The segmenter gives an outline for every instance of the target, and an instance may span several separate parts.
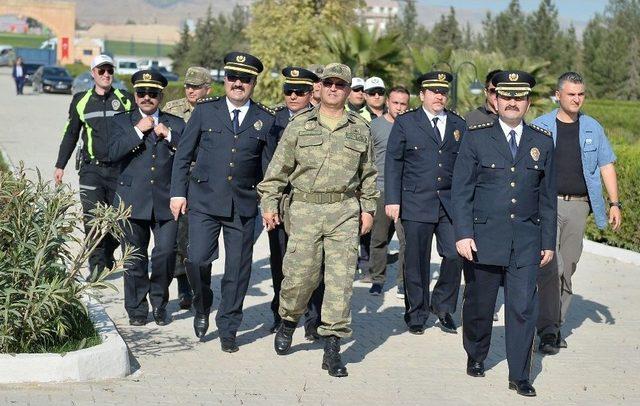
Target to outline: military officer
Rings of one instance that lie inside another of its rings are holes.
[[[276,108],[276,124],[278,128],[278,141],[292,117],[296,114],[314,106],[310,104],[314,84],[319,81],[318,75],[308,70],[300,67],[286,67],[281,71],[284,78],[283,90],[285,105]],[[281,321],[278,311],[279,307],[280,289],[283,277],[282,270],[282,263],[288,238],[283,224],[268,232],[270,251],[270,265],[274,290],[274,296],[271,302],[271,307],[274,317],[274,323],[269,331],[276,333]],[[318,339],[317,330],[320,323],[320,314],[322,299],[324,291],[324,282],[322,281],[311,297],[305,319],[305,337],[310,340]],[[284,192],[289,193],[289,187]]]
[[[109,159],[118,165],[120,173],[113,205],[131,206],[130,224],[123,227],[125,232],[124,243],[137,249],[136,257],[126,264],[124,279],[125,308],[129,316],[131,325],[145,325],[148,311],[147,293],[152,306],[155,323],[161,326],[167,324],[166,305],[169,297],[168,288],[174,272],[177,225],[169,209],[169,190],[174,154],[185,125],[180,118],[159,110],[163,90],[168,81],[158,72],[147,70],[135,72],[131,79],[135,92],[136,109],[115,116],[112,122],[113,136],[109,150]],[[147,253],[151,232],[155,238],[151,258],[151,273],[149,277]]]
[[[385,182],[386,214],[395,221],[401,219],[406,241],[404,279],[405,291],[405,320],[411,333],[422,334],[429,315],[429,306],[439,319],[441,328],[448,333],[456,333],[456,326],[451,315],[455,312],[460,283],[462,264],[456,251],[452,220],[451,178],[462,136],[466,128],[465,121],[453,111],[445,109],[452,76],[449,72],[431,71],[418,77],[422,106],[398,116],[392,128],[389,138],[385,163]],[[430,257],[433,234],[437,237],[438,252],[442,259],[440,274],[429,303]]]
[[[193,66],[187,69],[184,81],[185,97],[167,102],[163,110],[164,111],[182,118],[186,123],[189,119],[195,107],[198,100],[207,96],[210,90],[211,76],[209,72],[205,67]],[[175,276],[178,284],[179,306],[182,309],[189,309],[192,304],[192,294],[186,274],[184,263],[187,258],[188,230],[188,225],[187,216],[180,216],[178,220],[178,236],[177,240]]]
[[[467,374],[477,377],[484,376],[484,361],[489,350],[492,326],[492,315],[500,282],[504,280],[506,343],[506,350],[509,369],[509,388],[525,396],[536,396],[535,390],[529,381],[531,354],[538,312],[536,278],[540,268],[552,260],[555,248],[557,199],[553,158],[553,141],[548,131],[524,123],[523,118],[530,104],[529,94],[536,81],[529,73],[518,71],[504,71],[495,75],[492,80],[497,92],[498,120],[471,127],[464,137],[454,171],[452,189],[457,250],[464,259],[466,284],[463,313],[463,344],[468,355]]]
[[[274,112],[251,99],[258,75],[264,69],[261,61],[254,56],[241,52],[231,52],[225,56],[225,97],[206,98],[199,101],[188,122],[175,158],[171,189],[171,209],[176,218],[181,214],[189,213],[189,235],[188,258],[185,264],[187,275],[194,294],[193,303],[195,311],[194,328],[196,336],[202,338],[208,329],[210,308],[212,304],[211,275],[211,263],[216,256],[219,233],[223,230],[226,256],[224,275],[221,282],[221,302],[216,317],[221,343],[221,349],[226,352],[237,352],[236,333],[241,323],[243,301],[248,287],[251,269],[257,198],[256,187],[275,149],[276,141]],[[194,158],[195,164],[189,177],[189,171]]]
[[[322,75],[321,105],[295,116],[285,130],[264,179],[258,186],[262,199],[263,218],[268,229],[273,229],[279,224],[278,203],[288,183],[292,186],[291,204],[289,208],[290,234],[283,265],[284,278],[281,289],[279,313],[283,320],[275,336],[274,345],[277,354],[284,355],[289,351],[296,326],[313,292],[320,283],[323,254],[325,266],[325,291],[322,306],[322,321],[317,334],[326,337],[322,367],[332,376],[347,376],[347,371],[340,357],[340,338],[350,336],[352,332],[350,324],[350,302],[357,255],[359,235],[370,231],[379,192],[375,188],[376,173],[368,124],[357,114],[344,109],[350,89],[351,71],[345,64],[331,63],[324,68]]]

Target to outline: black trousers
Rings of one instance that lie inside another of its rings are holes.
[[[403,282],[404,261],[406,244],[404,231],[401,222],[396,223],[386,215],[385,211],[384,196],[384,191],[381,191],[381,195],[378,199],[373,226],[370,235],[370,274],[373,283],[384,285],[386,278],[388,247],[394,233],[397,233],[399,242],[399,253],[396,280],[397,285],[400,286]]]
[[[197,313],[204,314],[209,314],[211,308],[213,295],[210,285],[211,281],[210,264],[218,257],[218,238],[222,229],[225,247],[225,266],[221,284],[221,302],[216,317],[216,322],[221,338],[234,338],[242,320],[243,312],[243,303],[249,284],[252,261],[255,217],[240,217],[234,208],[232,217],[224,217],[208,215],[192,210],[188,211],[189,221],[189,238],[187,275],[194,293],[193,304]],[[199,275],[189,269],[192,266],[198,267]]]
[[[280,300],[280,293],[283,276],[282,268],[284,256],[286,252],[288,237],[282,226],[280,226],[275,229],[268,232],[270,252],[270,265],[274,292],[274,296],[271,302],[271,308],[275,322],[279,322],[281,318],[278,311]],[[324,280],[322,280],[319,285],[313,293],[307,307],[304,324],[306,329],[312,328],[316,328],[320,325],[321,317],[321,309],[324,292]]]
[[[89,222],[93,216],[91,212],[95,208],[97,203],[102,203],[110,206],[113,202],[117,185],[117,179],[119,175],[119,169],[115,166],[99,166],[89,163],[85,163],[81,168],[79,172],[80,195],[84,218],[85,233],[88,233],[91,227]],[[120,243],[109,233],[98,245],[89,258],[89,268],[93,270],[96,266],[100,272],[104,267],[111,268],[114,261],[113,253]]]
[[[428,318],[430,310],[429,305],[434,312],[444,312],[451,313],[455,312],[460,285],[462,262],[456,250],[454,231],[449,218],[441,205],[440,210],[440,217],[438,223],[426,223],[407,220],[402,220],[406,241],[404,278],[405,292],[405,314],[404,319],[408,326],[423,326]],[[429,302],[429,286],[431,278],[430,267],[432,237],[436,235],[438,252],[442,259],[439,277]]]
[[[463,345],[469,357],[477,361],[484,361],[489,351],[493,321],[494,308],[501,281],[504,279],[505,318],[505,331],[506,351],[510,380],[529,380],[532,347],[538,314],[538,300],[536,281],[539,269],[538,264],[517,268],[512,250],[509,267],[477,264],[464,260],[464,267],[466,279],[463,310]]]
[[[124,276],[125,309],[130,317],[146,317],[148,312],[147,293],[152,308],[165,308],[169,298],[169,285],[172,279],[175,266],[175,250],[177,227],[177,223],[172,220],[162,221],[129,219],[129,225],[124,226],[125,233],[124,242],[137,249],[133,259],[127,263]],[[149,259],[147,254],[151,233],[154,237],[154,246],[151,256],[151,275],[148,270]]]

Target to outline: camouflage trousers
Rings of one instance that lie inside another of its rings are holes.
[[[352,332],[350,307],[355,269],[358,254],[359,238],[360,208],[359,202],[354,198],[332,204],[319,204],[296,201],[294,197],[289,210],[291,226],[288,245],[283,262],[283,279],[281,288],[279,313],[282,319],[297,322],[305,312],[310,297],[321,281],[321,268],[324,252],[325,272],[324,276],[325,290],[322,305],[321,323],[318,329],[318,334],[324,336],[334,335],[340,337],[350,337]]]

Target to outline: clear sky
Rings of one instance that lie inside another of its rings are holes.
[[[607,0],[555,0],[555,4],[558,10],[560,19],[586,22],[597,12],[603,12],[607,3]],[[433,6],[452,6],[457,8],[485,10],[490,9],[494,15],[507,8],[511,0],[451,0],[447,1],[439,0],[419,0],[421,4]],[[534,11],[538,6],[541,0],[520,0],[520,4],[524,12],[529,12]]]

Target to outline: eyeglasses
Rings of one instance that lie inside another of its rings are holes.
[[[159,92],[145,91],[136,91],[136,95],[140,98],[145,98],[143,97],[148,96],[153,99],[158,98],[159,94]]]
[[[385,95],[385,92],[383,91],[367,91],[366,94],[370,96],[376,96],[374,95],[383,96]]]
[[[337,87],[336,88],[336,89],[341,90],[345,89],[348,85],[346,82],[342,81],[323,80],[321,84],[325,87],[330,88],[333,86]]]
[[[252,78],[251,77],[241,76],[231,75],[227,75],[226,78],[227,81],[233,83],[237,81],[239,81],[244,84],[248,84],[251,83]]]
[[[357,88],[352,88],[352,92],[357,93],[363,92],[363,88],[359,87]]]
[[[294,94],[299,97],[301,97],[306,95],[310,92],[309,91],[291,90],[284,90],[284,94],[287,96],[292,96],[290,95]]]
[[[185,84],[184,87],[185,89],[189,89],[196,90],[203,89],[206,85],[207,84],[195,85],[189,84]]]
[[[108,73],[109,75],[113,75],[114,73],[114,69],[112,68],[98,68],[97,71],[100,76],[105,75],[103,74]]]

